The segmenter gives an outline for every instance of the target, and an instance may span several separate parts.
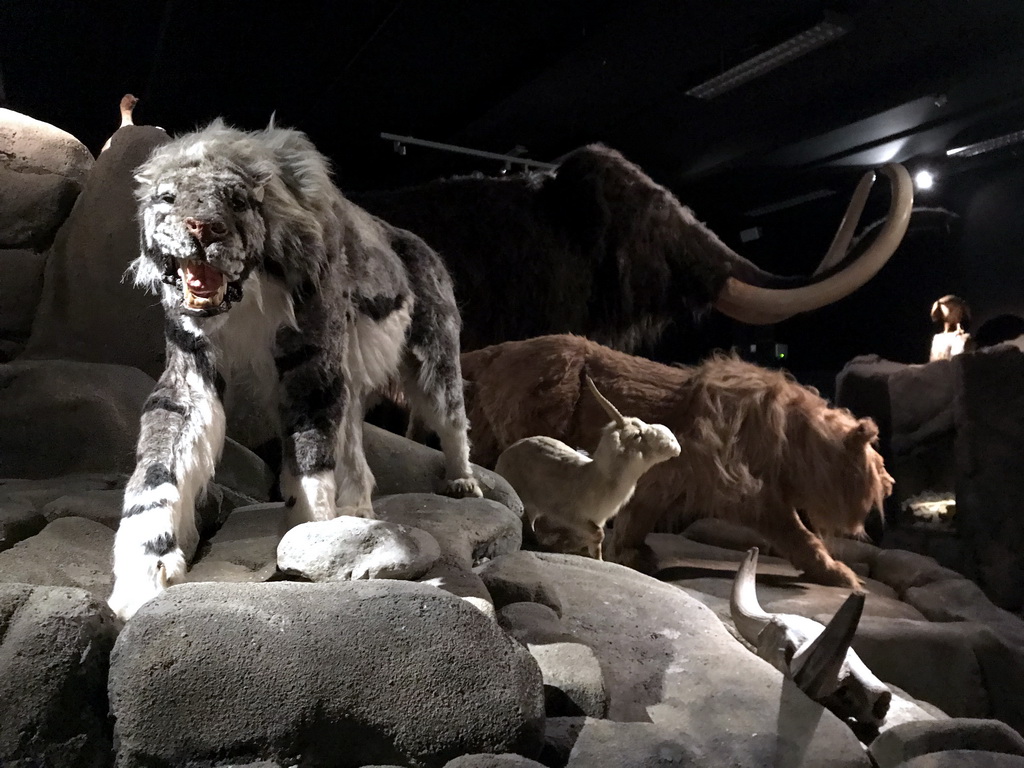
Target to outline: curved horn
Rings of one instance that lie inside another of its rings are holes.
[[[586,379],[587,385],[595,397],[612,420],[620,427],[625,426],[625,419],[612,403],[605,398],[599,391],[590,376],[587,374]]]
[[[794,670],[793,679],[797,686],[813,699],[818,700],[833,692],[838,685],[839,675],[848,653],[863,610],[865,599],[864,593],[854,593],[849,596],[824,629],[793,662]]]
[[[875,171],[869,171],[863,175],[856,188],[831,245],[823,260],[812,274],[816,276],[827,271],[841,262],[848,252],[854,233],[862,215],[868,196],[876,178]]]
[[[756,596],[756,567],[758,555],[758,547],[753,547],[747,553],[736,574],[730,598],[730,610],[733,621],[740,635],[752,645],[758,645],[758,636],[771,620],[771,616],[762,609]]]
[[[789,289],[764,288],[750,285],[732,277],[728,278],[715,303],[716,308],[734,319],[751,324],[769,324],[779,322],[800,313],[820,308],[847,296],[874,276],[888,260],[898,246],[906,232],[913,200],[912,182],[906,169],[898,164],[887,164],[881,171],[889,177],[892,187],[890,207],[886,222],[873,242],[857,260],[841,271],[816,283]]]

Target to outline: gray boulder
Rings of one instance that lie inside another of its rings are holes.
[[[495,612],[490,594],[480,577],[472,569],[486,560],[518,550],[522,540],[522,525],[519,517],[505,505],[489,499],[453,499],[425,493],[405,493],[374,500],[374,510],[378,519],[422,529],[430,533],[438,542],[442,554],[432,567],[420,580],[463,598],[493,619]]]
[[[446,764],[443,768],[544,768],[543,764],[516,754],[477,754],[475,755],[465,755],[457,758]]]
[[[906,761],[924,754],[954,750],[976,750],[1024,756],[1024,737],[1002,722],[985,719],[952,718],[953,719],[905,723],[887,730],[872,742],[869,751],[878,768],[895,768]]]
[[[110,490],[90,490],[64,495],[45,505],[42,511],[47,522],[64,517],[76,517],[88,519],[102,524],[115,531],[119,527],[124,493],[120,488]]]
[[[477,571],[491,595],[495,606],[499,610],[505,606],[522,602],[538,603],[549,607],[558,615],[561,611],[561,605],[556,592],[543,578],[542,569],[532,552],[518,551],[495,558],[481,565]]]
[[[72,208],[94,163],[91,153],[78,139],[57,127],[7,109],[0,109],[0,248],[16,248],[31,247],[39,251],[47,247]]]
[[[176,586],[144,605],[120,634],[111,659],[109,694],[114,716],[118,766],[181,765],[232,759],[239,763],[270,759],[285,765],[297,762],[355,768],[371,764],[439,766],[460,755],[478,753],[538,754],[543,736],[543,697],[540,672],[528,652],[478,612],[444,592],[411,582],[377,580],[318,584],[187,584]]]
[[[41,302],[23,357],[35,359],[63,359],[134,366],[155,377],[163,370],[164,356],[163,312],[156,298],[121,280],[129,264],[138,254],[139,235],[135,214],[133,170],[144,161],[153,148],[169,140],[164,130],[147,126],[129,126],[116,131],[110,146],[96,162],[70,215],[60,230],[48,255]]]
[[[423,494],[440,493],[445,470],[441,452],[369,424],[364,424],[364,445],[368,463],[374,475],[376,483],[374,494],[375,498],[396,494],[418,493]],[[521,518],[523,510],[521,501],[505,479],[491,471],[473,464],[473,469],[486,498],[501,503]]]
[[[244,506],[233,510],[209,541],[201,544],[196,559],[187,577],[190,582],[263,582],[273,577],[277,570],[277,547],[288,526],[286,506],[280,502]]]
[[[112,732],[106,692],[109,657],[117,635],[116,621],[105,605],[83,590],[0,583],[0,765],[16,768],[39,766],[50,768],[104,768],[111,763]]]
[[[899,764],[899,768],[1024,768],[1024,757],[986,751],[964,750],[951,750],[923,755]]]
[[[428,493],[403,493],[375,499],[373,505],[375,516],[380,520],[422,529],[429,532],[437,541],[443,554],[453,556],[463,567],[470,568],[484,561],[519,550],[522,542],[522,531],[520,518],[503,504],[484,498],[455,499]]]
[[[972,622],[953,622],[943,623],[890,618],[864,617],[860,622],[853,645],[855,651],[880,678],[903,689],[913,696],[936,705],[952,717],[984,717],[991,715],[992,707],[984,673],[974,647],[984,644],[985,628]]]
[[[42,361],[20,361],[0,366],[0,477],[39,479],[79,472],[129,472],[134,468],[135,445],[142,405],[153,388],[153,380],[143,372],[126,366],[94,364],[57,360]]]
[[[45,256],[29,250],[0,250],[0,339],[12,345],[4,358],[0,356],[0,362],[6,362],[21,350],[30,332],[42,291]]]
[[[109,596],[112,585],[111,569],[114,532],[102,524],[81,518],[68,517],[58,519],[49,524],[39,533],[0,553],[0,583],[18,583],[51,586],[75,587],[88,591],[98,600],[104,600]]]
[[[601,666],[593,650],[584,644],[573,642],[553,643],[528,643],[527,647],[541,669],[545,693],[545,710],[547,715],[553,717],[575,716],[606,717],[609,701]]]
[[[46,524],[46,518],[29,502],[20,500],[0,499],[0,552],[9,549],[19,542],[33,536],[44,528]]]
[[[277,548],[278,568],[286,573],[301,576],[312,581],[332,581],[376,578],[415,579],[427,572],[440,556],[440,548],[436,540],[427,531],[397,524],[342,515],[332,520],[304,523],[293,528],[284,535]]]
[[[547,717],[552,718],[589,716],[599,718],[606,717],[609,704],[608,692],[600,662],[592,649],[576,641],[574,637],[562,624],[557,614],[549,607],[539,603],[521,602],[506,605],[498,611],[497,619],[500,626],[514,638],[525,645],[538,663],[543,676]]]

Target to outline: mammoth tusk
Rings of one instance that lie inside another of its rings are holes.
[[[590,376],[586,374],[586,381],[589,388],[595,397],[612,420],[620,427],[625,426],[625,419],[612,403],[605,398],[599,391]]]
[[[818,700],[834,691],[862,614],[865,601],[865,593],[852,593],[818,636],[800,653],[793,658],[793,679],[797,686],[813,699]]]
[[[758,636],[771,621],[772,617],[761,608],[756,593],[756,568],[759,548],[753,547],[747,553],[737,572],[734,582],[730,600],[730,609],[733,621],[740,635],[748,642],[756,646],[758,642]]]
[[[907,229],[913,201],[913,190],[909,174],[901,164],[888,164],[881,170],[891,180],[892,192],[888,216],[880,232],[861,257],[841,271],[816,283],[789,289],[765,288],[747,284],[733,277],[728,278],[715,303],[717,309],[730,317],[751,324],[768,324],[780,322],[796,314],[817,309],[845,297],[871,279],[885,264],[899,245]],[[836,249],[847,222],[844,220],[830,254]],[[852,213],[860,187],[848,213]],[[830,258],[827,254],[823,264]]]
[[[816,276],[825,272],[841,262],[848,252],[854,233],[862,215],[868,196],[876,178],[875,171],[869,171],[863,175],[856,188],[831,245],[823,260],[812,274]]]

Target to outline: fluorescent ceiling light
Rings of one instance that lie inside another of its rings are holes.
[[[706,81],[685,92],[687,96],[708,100],[764,75],[777,68],[847,34],[848,28],[840,19],[830,19],[822,22],[757,55]]]
[[[972,144],[951,149],[946,151],[946,156],[966,157],[970,157],[1019,143],[1024,142],[1024,130],[1020,130],[1005,135]]]

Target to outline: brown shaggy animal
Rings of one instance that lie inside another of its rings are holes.
[[[441,180],[417,187],[353,196],[357,203],[389,223],[416,233],[442,255],[455,283],[463,323],[461,341],[463,350],[479,349],[490,344],[554,333],[576,333],[629,353],[656,343],[671,322],[695,328],[699,318],[714,308],[744,323],[770,324],[836,302],[869,280],[895,251],[907,229],[913,197],[911,180],[903,166],[889,165],[880,171],[892,184],[889,213],[873,235],[851,249],[849,244],[875,174],[861,180],[837,238],[813,276],[791,277],[770,274],[731,249],[670,192],[612,148],[592,144],[569,153],[554,171],[531,172],[496,178],[473,176]]]
[[[618,352],[578,336],[554,335],[518,342],[509,342],[462,355],[475,462],[491,467],[502,450],[525,436],[548,435],[578,448],[593,449],[606,419],[595,399],[581,396],[586,371],[600,390],[625,412],[673,430],[683,454],[651,469],[637,484],[635,495],[616,520],[609,559],[637,567],[646,535],[656,528],[677,531],[697,517],[722,517],[756,528],[783,555],[816,582],[859,589],[860,581],[846,565],[832,560],[820,536],[862,534],[864,518],[892,492],[893,482],[875,448],[877,428],[871,419],[856,419],[848,410],[831,407],[817,392],[794,381],[788,374],[756,366],[730,356],[720,356],[694,367],[668,366]],[[797,510],[804,514],[813,531],[803,524]]]

